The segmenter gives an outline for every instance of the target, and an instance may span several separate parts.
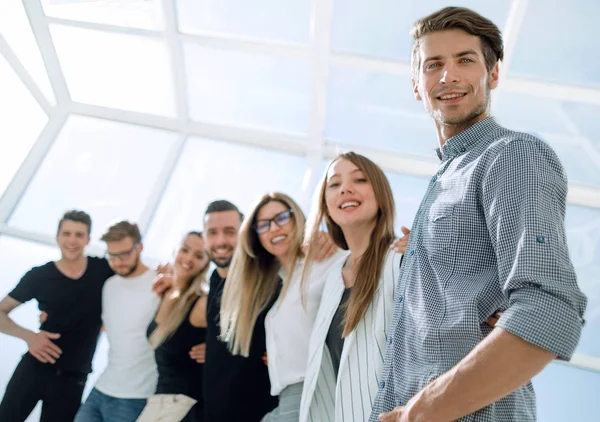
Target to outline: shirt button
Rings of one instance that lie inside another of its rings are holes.
[[[411,250],[409,253],[410,256],[413,256],[415,252],[414,250]]]
[[[392,336],[389,336],[388,339],[388,345],[391,345],[393,341],[392,338]]]
[[[545,237],[541,235],[538,235],[537,238],[537,242],[541,243],[545,243]]]
[[[433,182],[431,183],[435,183],[437,180],[437,176],[434,176],[431,181]]]
[[[398,298],[398,302],[401,303],[403,300],[403,296],[399,296]]]
[[[383,389],[385,386],[385,382],[383,381],[381,381],[379,385],[380,389]]]
[[[461,147],[460,150],[462,153],[466,152],[466,148],[465,147]]]

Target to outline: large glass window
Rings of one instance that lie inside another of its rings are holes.
[[[160,0],[96,0],[92,1],[70,0],[41,0],[46,15],[58,18],[91,22],[96,23],[107,24],[145,29],[162,29],[163,25],[161,2]]]
[[[57,140],[47,155],[9,220],[9,225],[22,229],[55,236],[56,224],[66,210],[74,208],[82,209],[91,214],[93,220],[92,241],[96,241],[111,220],[125,218],[135,221],[139,218],[154,187],[167,155],[177,137],[174,133],[109,121],[72,115],[67,121]]]
[[[126,110],[130,110],[159,115],[176,116],[175,107],[174,90],[169,55],[164,40],[132,35],[128,35],[56,25],[51,25],[51,32],[62,68],[73,100],[78,102]]]
[[[192,119],[199,121],[303,134],[307,133],[308,129],[310,94],[310,62],[287,58],[236,51],[222,50],[204,47],[196,44],[186,43],[185,48],[187,80],[189,85],[190,112]]]
[[[42,57],[23,6],[22,1],[18,0],[2,0],[0,3],[0,32],[13,50],[23,65],[51,103],[55,103],[55,98]]]
[[[0,198],[33,145],[48,119],[46,115],[2,56],[0,54],[0,151]]]
[[[208,33],[231,35],[281,42],[299,43],[306,44],[309,40],[311,2],[307,0],[289,0],[285,1],[273,0],[257,0],[250,2],[243,0],[177,0],[179,28],[182,32],[194,34],[204,34]]]

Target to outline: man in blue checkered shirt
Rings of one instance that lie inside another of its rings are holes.
[[[536,420],[535,396],[529,380],[555,358],[569,359],[579,340],[587,300],[577,285],[575,272],[569,257],[564,227],[567,187],[566,175],[556,155],[549,146],[535,137],[503,128],[489,116],[490,91],[498,85],[498,61],[503,58],[502,36],[495,24],[471,10],[451,7],[443,9],[417,22],[413,30],[413,87],[416,98],[424,103],[437,128],[442,163],[430,183],[416,216],[402,267],[379,392],[369,421],[392,422],[508,421],[523,422]],[[485,324],[486,319],[500,309],[505,310],[494,329]]]

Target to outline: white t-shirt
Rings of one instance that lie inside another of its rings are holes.
[[[148,342],[146,336],[147,328],[154,317],[160,303],[159,299],[152,290],[152,285],[156,275],[155,271],[149,270],[142,275],[131,278],[125,278],[115,274],[104,283],[102,301],[102,320],[109,343],[109,355],[107,367],[95,386],[99,391],[109,396],[117,398],[146,398],[155,393],[158,376],[153,349]]]
[[[286,387],[304,380],[308,357],[309,342],[313,326],[319,307],[323,290],[328,273],[335,263],[347,258],[349,251],[339,251],[334,256],[320,263],[313,263],[308,279],[305,308],[302,304],[300,290],[300,284],[304,261],[297,261],[290,280],[290,284],[284,297],[276,302],[265,318],[266,343],[269,375],[271,384],[271,394],[276,397]]]

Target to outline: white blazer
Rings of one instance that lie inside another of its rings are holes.
[[[370,306],[357,326],[344,341],[337,381],[335,375],[329,351],[325,343],[328,331],[345,289],[341,272],[345,260],[340,261],[331,269],[325,285],[321,302],[310,339],[308,360],[300,408],[300,422],[363,422],[369,419],[374,401],[378,391],[382,373],[384,356],[390,328],[393,308],[399,277],[399,268],[402,255],[390,249],[387,255],[379,284]]]

